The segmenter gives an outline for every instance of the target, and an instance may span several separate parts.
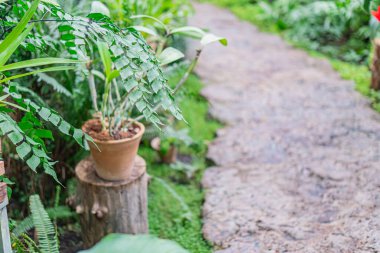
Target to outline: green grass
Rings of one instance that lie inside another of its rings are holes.
[[[185,94],[180,104],[188,124],[182,123],[177,124],[178,128],[186,127],[190,128],[190,136],[196,141],[200,143],[198,149],[183,148],[182,150],[193,158],[193,163],[199,169],[193,178],[189,180],[182,174],[170,168],[170,166],[158,163],[158,158],[156,152],[149,148],[147,144],[141,146],[139,154],[147,160],[148,172],[153,178],[149,186],[149,219],[150,233],[163,238],[171,239],[176,241],[191,252],[198,253],[202,253],[211,252],[211,246],[203,239],[201,231],[202,226],[201,213],[201,209],[204,197],[204,194],[200,186],[200,181],[204,171],[207,166],[205,156],[207,142],[213,139],[216,131],[220,126],[219,123],[208,118],[208,102],[199,94],[202,87],[202,83],[196,76],[192,75],[186,84]],[[187,220],[184,216],[187,211],[176,197],[174,197],[162,183],[160,179],[164,180],[176,193],[189,208],[192,214],[192,220]]]
[[[278,28],[278,24],[267,22],[260,18],[264,13],[260,6],[256,4],[249,3],[249,0],[201,0],[201,2],[208,2],[228,9],[241,19],[250,22],[264,32],[276,33],[285,38],[287,42],[295,47],[303,49],[309,53],[313,57],[328,59],[332,66],[340,75],[344,79],[354,81],[356,85],[355,88],[362,94],[372,99],[374,109],[380,112],[379,96],[373,91],[370,88],[371,73],[368,66],[351,63],[346,62],[332,58],[320,52],[307,49],[305,46],[294,41],[291,41],[285,37],[282,31]]]

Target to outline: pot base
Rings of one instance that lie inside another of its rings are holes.
[[[136,180],[146,173],[146,163],[144,159],[140,156],[136,156],[135,163],[130,177],[120,180],[116,181],[112,181],[104,179],[98,176],[95,170],[95,164],[93,158],[90,156],[80,162],[76,167],[75,172],[77,176],[81,181],[92,185],[99,186],[109,187],[113,186],[116,187],[134,182]]]

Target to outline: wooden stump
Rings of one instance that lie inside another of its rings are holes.
[[[374,42],[374,53],[372,65],[371,70],[372,74],[371,83],[371,88],[375,90],[380,90],[380,39],[375,39]]]
[[[144,160],[139,155],[136,159],[134,169],[131,178],[123,181],[112,182],[101,179],[96,175],[93,160],[90,158],[83,160],[78,164],[75,170],[78,180],[78,190],[75,198],[76,210],[80,217],[80,221],[85,248],[90,247],[97,243],[101,238],[110,233],[117,233],[140,234],[148,233],[147,210],[147,184],[146,165]]]

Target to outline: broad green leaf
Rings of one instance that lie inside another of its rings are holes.
[[[107,6],[102,3],[103,2],[97,1],[93,1],[91,4],[91,13],[100,13],[109,17],[110,17],[110,11],[107,7]]]
[[[141,32],[157,37],[158,35],[156,31],[152,29],[148,28],[144,26],[133,26],[133,28],[140,32]]]
[[[0,66],[3,66],[8,60],[11,56],[16,50],[21,43],[23,42],[26,37],[30,32],[34,26],[34,24],[33,24],[29,26],[22,33],[6,46],[4,50],[0,50]],[[0,46],[2,46],[5,40],[0,44]],[[9,34],[6,38],[10,37],[11,34]]]
[[[36,168],[39,166],[40,162],[40,158],[35,155],[32,155],[26,162],[29,167],[34,171],[36,171]]]
[[[107,44],[103,42],[102,42],[97,43],[97,44],[102,61],[104,66],[105,72],[107,77],[111,74],[112,66],[112,60],[109,52],[109,48]]]
[[[59,126],[59,130],[63,133],[67,135],[69,135],[69,133],[71,126],[70,124],[63,120],[62,120]]]
[[[51,4],[57,6],[59,6],[59,3],[57,1],[53,0],[40,0],[43,2]]]
[[[50,122],[55,126],[57,126],[61,119],[57,114],[52,113],[49,118],[49,122]]]
[[[110,234],[105,237],[97,244],[92,248],[88,250],[81,251],[78,253],[103,253],[107,252],[118,253],[189,253],[187,250],[183,249],[180,245],[175,242],[168,240],[161,239],[148,235],[138,235],[116,234]]]
[[[35,130],[34,131],[34,135],[40,138],[49,139],[54,140],[52,133],[50,130],[42,129],[37,129]]]
[[[16,131],[14,131],[12,132],[7,135],[8,137],[14,145],[16,145],[22,141],[23,141],[24,138],[23,135]]]
[[[3,100],[3,101],[0,102],[0,103],[5,104],[18,109],[24,111],[28,111],[28,110],[14,103]]]
[[[51,116],[51,111],[47,108],[43,107],[38,113],[40,117],[46,121],[48,121],[50,114]]]
[[[120,74],[121,73],[117,70],[113,70],[110,74],[111,75],[107,76],[107,81],[108,83],[112,81],[113,79],[117,78]]]
[[[0,72],[14,70],[23,68],[34,67],[45,65],[56,64],[71,64],[84,63],[84,61],[74,60],[62,58],[39,58],[35,59],[32,59],[6,65],[2,66],[0,66]]]
[[[222,45],[227,46],[228,43],[226,38],[216,36],[216,35],[209,33],[202,37],[201,42],[200,40],[201,45],[205,46],[212,43],[216,42],[220,42]]]
[[[26,142],[21,143],[19,146],[16,147],[16,151],[20,157],[20,158],[24,160],[31,151],[32,150],[30,145]]]
[[[23,77],[40,73],[48,72],[63,71],[75,69],[75,67],[71,66],[59,66],[57,67],[52,67],[41,69],[21,74],[11,76],[7,78],[1,79],[0,82],[1,83],[7,82],[11,80],[17,79]]]
[[[79,143],[82,143],[83,146],[83,136],[84,134],[82,130],[78,129],[74,129],[74,131],[73,136],[75,140]]]
[[[178,60],[184,57],[184,54],[180,51],[172,47],[167,47],[158,57],[159,62],[160,60],[160,65],[163,66],[169,64]]]
[[[127,91],[128,92],[129,92],[134,88],[138,86],[138,82],[133,78],[131,78],[127,80],[125,84],[125,88]]]
[[[198,39],[204,38],[202,37],[206,35],[207,34],[203,30],[197,27],[189,26],[183,26],[185,27],[176,28],[170,31],[172,32],[169,33],[174,34],[179,34],[190,37]]]
[[[6,101],[4,100],[10,96],[10,95],[11,94],[6,94],[0,97],[0,101]]]
[[[156,18],[152,16],[146,15],[134,15],[129,18],[134,19],[138,19],[143,18],[150,19],[155,21],[159,24],[166,30],[167,30],[167,27],[163,22]]]
[[[14,51],[20,44],[31,30],[33,26],[29,26],[29,31],[25,34],[24,28],[25,29],[28,23],[33,16],[38,7],[40,0],[34,0],[34,1],[31,6],[17,25],[7,36],[0,44],[0,66],[4,65],[8,58],[2,58],[7,55],[11,55]],[[8,50],[13,52],[7,53],[3,53]]]

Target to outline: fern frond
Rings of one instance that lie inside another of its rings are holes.
[[[69,97],[72,97],[72,93],[68,90],[54,78],[44,73],[38,73],[36,74],[38,77],[38,81],[42,81],[51,86],[55,91],[65,95]]]
[[[56,206],[58,207],[51,208],[47,208],[46,211],[48,214],[49,218],[54,220],[59,219],[71,218],[71,217],[75,216],[75,213],[70,210],[67,206]],[[12,234],[17,237],[18,237],[25,233],[34,228],[34,223],[31,215],[22,220],[12,231]]]
[[[58,243],[56,239],[56,231],[50,219],[48,214],[44,208],[38,195],[32,195],[30,198],[30,209],[32,214],[32,218],[35,226],[38,237],[39,247],[42,253],[59,253],[59,248]]]
[[[29,235],[23,234],[22,236],[23,240],[27,246],[28,250],[27,252],[32,253],[40,253],[40,252],[37,245],[36,244],[33,240],[33,239],[28,236]]]

